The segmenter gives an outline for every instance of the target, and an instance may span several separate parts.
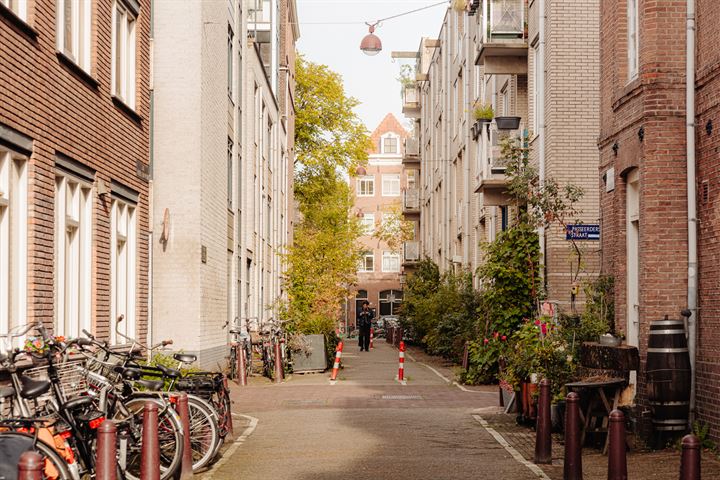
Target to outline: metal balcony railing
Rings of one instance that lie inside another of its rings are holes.
[[[419,143],[417,138],[413,137],[409,137],[405,139],[404,156],[419,156]]]
[[[525,14],[525,0],[483,0],[483,43],[492,42],[498,40],[505,40],[515,38],[521,38],[524,36]]]
[[[419,190],[416,188],[409,188],[404,192],[403,207],[404,211],[418,211],[420,206],[419,195]]]
[[[416,262],[420,260],[420,246],[419,242],[415,241],[408,241],[404,243],[404,257],[403,255],[404,262]]]

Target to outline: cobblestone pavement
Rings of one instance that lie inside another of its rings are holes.
[[[346,346],[342,370],[336,385],[330,385],[328,374],[294,375],[278,386],[262,378],[252,378],[249,387],[233,387],[232,397],[237,440],[225,447],[225,455],[203,478],[220,480],[242,478],[311,480],[408,478],[442,480],[467,479],[562,480],[563,445],[559,436],[553,438],[553,464],[539,468],[533,465],[535,434],[530,428],[516,425],[514,415],[505,415],[498,406],[497,387],[460,387],[453,384],[453,365],[414,349],[408,349],[405,367],[407,386],[400,385],[395,379],[397,372],[397,350],[380,341],[373,351],[361,354],[351,342]],[[630,453],[628,460],[628,479],[674,480],[678,478],[679,452],[672,450],[650,453]],[[591,448],[586,448],[582,459],[585,479],[607,479],[607,458]],[[703,478],[720,478],[720,464],[709,454],[703,454]]]

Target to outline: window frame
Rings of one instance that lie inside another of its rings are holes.
[[[382,174],[381,178],[382,196],[385,197],[399,197],[401,194],[401,177],[400,173],[394,174]],[[397,183],[397,192],[394,191],[390,192],[386,189],[386,181],[392,181],[392,183]],[[397,182],[394,181],[397,180]]]
[[[139,15],[122,0],[114,0],[112,14],[111,51],[111,94],[132,109],[136,108],[137,56],[137,28]],[[122,32],[118,31],[118,20],[122,21]],[[120,39],[120,46],[117,45]]]
[[[381,138],[381,153],[390,155],[399,154],[399,145],[400,141],[398,136],[391,134],[387,134]],[[390,141],[394,151],[388,151],[388,141]]]
[[[0,0],[1,5],[2,4],[16,16],[24,22],[28,22],[29,15],[28,14],[28,0]],[[12,1],[16,2],[16,8],[11,5]]]
[[[361,253],[361,259],[360,264],[358,270],[359,273],[372,273],[375,271],[374,266],[374,260],[375,260],[373,251],[366,251]],[[369,270],[367,264],[368,258],[371,264]]]
[[[382,251],[382,260],[381,269],[383,273],[396,273],[400,272],[400,254],[387,250]],[[395,260],[397,263],[397,269],[390,269],[386,268],[386,262],[391,260]]]
[[[627,0],[627,39],[628,61],[628,82],[635,80],[639,74],[639,0]]]
[[[89,74],[91,70],[92,28],[92,2],[83,0],[56,0],[56,49]],[[69,26],[67,19],[68,7],[70,11],[70,21]]]
[[[56,293],[54,322],[56,335],[63,335],[67,337],[77,337],[83,329],[92,329],[92,297],[93,283],[92,274],[93,252],[93,199],[94,195],[92,183],[58,169],[55,175],[55,257],[56,261],[55,276]],[[71,228],[75,234],[71,242],[67,241]],[[74,204],[68,206],[69,200]]]
[[[360,221],[362,229],[363,235],[368,236],[373,235],[375,231],[376,221],[374,213],[364,213]]]
[[[375,175],[364,175],[362,176],[358,176],[356,182],[356,195],[359,197],[371,197],[375,196]],[[368,182],[370,193],[363,193],[363,186],[364,182]]]
[[[110,254],[111,268],[111,343],[116,344],[126,343],[126,339],[117,335],[116,328],[122,334],[132,338],[136,338],[137,320],[137,295],[138,257],[137,204],[118,197],[114,195],[111,199],[110,217],[111,235],[111,250]],[[119,326],[117,320],[120,314],[125,316],[123,321]],[[118,245],[123,242],[123,253]]]

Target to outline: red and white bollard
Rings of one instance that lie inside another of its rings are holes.
[[[371,327],[370,332],[370,338],[369,347],[370,349],[374,349],[373,343],[374,335],[374,328]]]
[[[344,342],[340,341],[336,349],[336,354],[330,380],[334,383],[336,381],[340,365],[342,353],[343,343]]]
[[[399,364],[398,377],[398,381],[404,384],[405,383],[404,376],[404,365],[405,349],[405,345],[403,341],[400,341],[399,348]]]

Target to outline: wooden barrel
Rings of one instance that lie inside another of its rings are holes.
[[[689,411],[689,404],[691,385],[691,369],[684,320],[671,320],[666,318],[651,323],[649,334],[646,365],[647,375],[648,400],[653,414],[652,422],[656,431],[684,431],[687,426]]]

